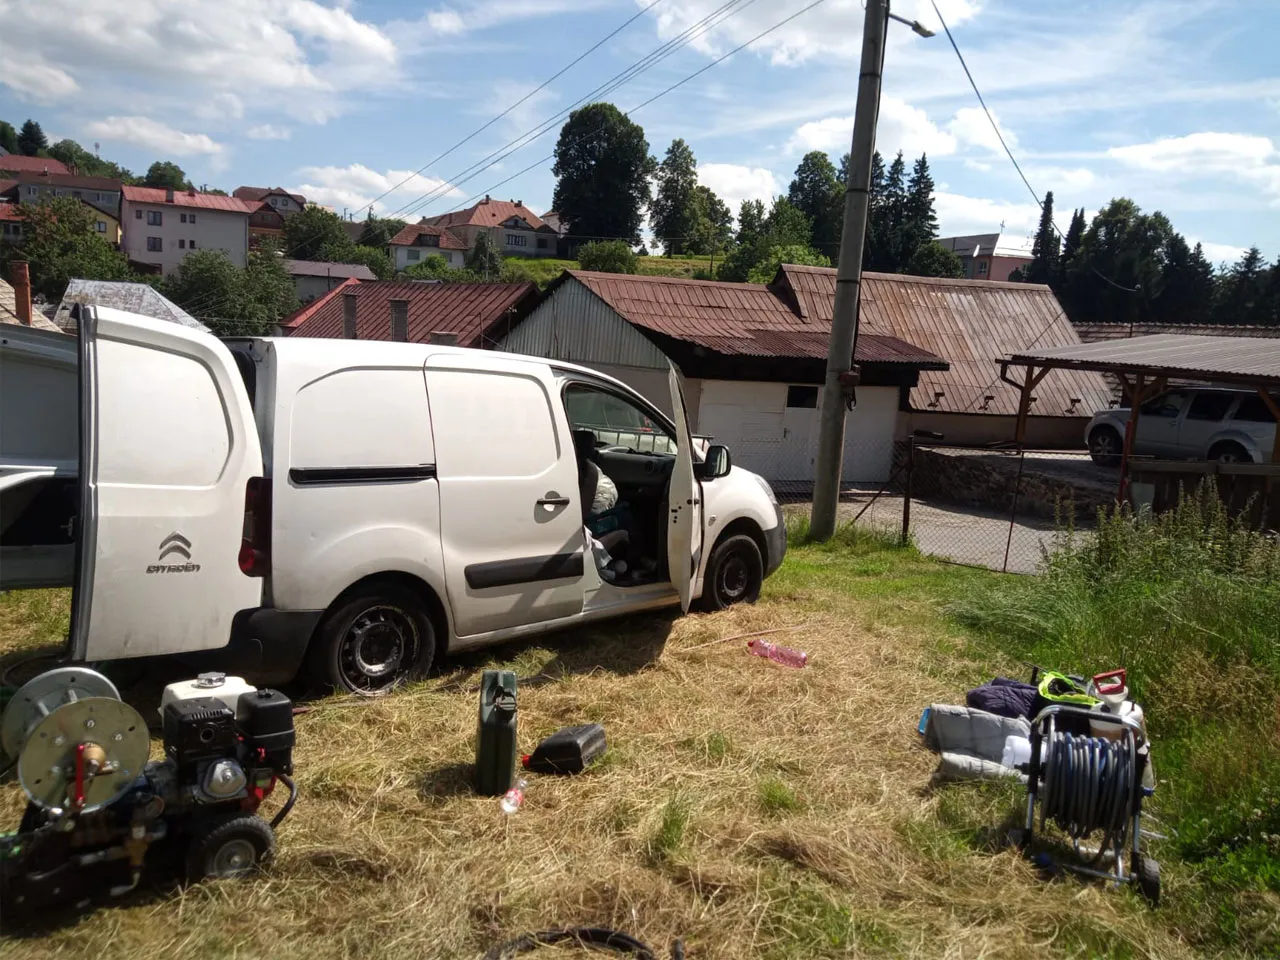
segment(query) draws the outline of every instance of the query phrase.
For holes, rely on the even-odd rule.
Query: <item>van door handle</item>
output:
[[[562,497],[550,491],[547,496],[541,498],[536,501],[537,505],[546,506],[556,506],[554,507],[568,506],[571,502],[570,498],[566,497]]]

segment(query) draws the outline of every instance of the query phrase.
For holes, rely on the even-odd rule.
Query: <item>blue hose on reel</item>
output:
[[[1113,846],[1124,847],[1137,796],[1138,760],[1131,737],[1116,741],[1061,732],[1045,737],[1044,783],[1040,792],[1042,826],[1045,819],[1051,819],[1076,842],[1098,831],[1105,832],[1105,838],[1092,862],[1096,863]]]

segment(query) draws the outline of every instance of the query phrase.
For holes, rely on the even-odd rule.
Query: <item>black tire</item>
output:
[[[1159,906],[1160,896],[1160,870],[1158,862],[1145,854],[1139,853],[1135,857],[1134,870],[1139,891],[1146,900],[1154,907]]]
[[[708,561],[702,594],[698,606],[705,611],[720,610],[739,602],[753,603],[758,599],[763,581],[763,563],[759,546],[750,536],[739,534],[727,538],[716,544]]]
[[[310,673],[316,683],[347,693],[376,696],[387,693],[430,666],[436,650],[435,634],[428,606],[416,592],[396,584],[372,584],[335,603],[319,625],[309,651]]]
[[[273,854],[275,845],[274,833],[266,821],[255,815],[232,814],[213,819],[196,831],[192,837],[188,850],[186,867],[187,877],[190,882],[198,882],[205,879],[229,879],[245,876],[255,871]]]
[[[1088,444],[1091,457],[1094,463],[1103,466],[1114,466],[1120,462],[1123,451],[1123,441],[1118,431],[1112,427],[1103,425],[1096,428],[1090,434]]]
[[[1231,441],[1225,441],[1214,445],[1209,454],[1209,459],[1222,463],[1252,463],[1253,459],[1245,448],[1238,443]]]

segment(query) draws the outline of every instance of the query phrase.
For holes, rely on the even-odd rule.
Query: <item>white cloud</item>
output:
[[[415,26],[425,25],[428,32],[443,36],[454,36],[486,29],[509,23],[549,17],[564,14],[579,14],[608,5],[610,0],[474,0],[469,3],[443,4],[425,14]]]
[[[195,114],[199,118],[209,120],[240,120],[244,115],[244,103],[236,94],[228,92],[216,93],[206,102],[196,107]]]
[[[1207,260],[1213,265],[1234,264],[1246,253],[1246,248],[1227,244],[1198,240],[1192,237],[1187,237],[1187,243],[1194,247],[1197,242],[1201,243],[1202,250]]]
[[[297,175],[301,182],[289,187],[291,191],[303,194],[310,201],[329,206],[341,214],[343,209],[361,216],[370,203],[374,203],[374,213],[386,215],[392,214],[415,221],[422,211],[407,214],[396,211],[428,193],[441,199],[456,199],[465,196],[464,192],[440,179],[418,175],[408,170],[388,170],[380,172],[358,163],[343,166],[313,166],[301,168]]]
[[[258,124],[245,129],[245,134],[249,139],[266,140],[288,140],[291,136],[291,129],[282,125],[264,124]]]
[[[476,112],[488,118],[512,106],[502,122],[514,133],[527,131],[545,120],[548,114],[543,105],[558,98],[550,89],[535,90],[537,85],[532,81],[519,81],[499,78],[490,84],[490,93],[476,105]]]
[[[937,189],[934,194],[935,211],[938,217],[940,234],[944,236],[1001,232],[1001,223],[1005,224],[1002,231],[1014,235],[1034,233],[1039,221],[1040,211],[1038,205],[1031,203],[1018,203],[967,196]]]
[[[17,45],[11,46],[4,38],[0,38],[0,85],[8,86],[20,96],[41,103],[51,103],[73,95],[79,90],[78,84],[66,71],[49,63],[36,51],[19,49]]]
[[[876,148],[884,157],[891,157],[901,150],[910,158],[925,153],[934,156],[950,155],[956,151],[956,137],[935,125],[924,111],[896,98],[883,96],[877,125]],[[786,144],[787,151],[793,153],[815,150],[841,155],[849,150],[854,119],[850,116],[836,116],[802,124]]]
[[[984,148],[996,153],[1003,153],[999,139],[984,111],[977,107],[967,107],[959,110],[948,124],[947,129],[960,143]],[[1011,150],[1016,148],[1018,142],[1016,136],[1000,123],[998,116],[993,111],[992,115],[1000,129],[1000,133]]]
[[[222,146],[206,135],[183,132],[146,117],[136,116],[112,116],[88,124],[85,129],[87,135],[101,140],[128,143],[169,156],[212,155],[222,152]]]
[[[446,35],[452,35],[461,33],[467,28],[459,13],[449,8],[443,8],[436,11],[432,11],[427,14],[426,19],[429,26],[438,33]]]
[[[1162,138],[1151,142],[1111,148],[1106,152],[1109,156],[1130,167],[1179,179],[1203,178],[1207,175],[1236,178],[1273,196],[1272,206],[1280,206],[1280,152],[1268,137],[1247,134],[1200,132],[1180,137]]]
[[[736,217],[741,202],[745,200],[761,200],[768,207],[774,197],[784,190],[775,173],[765,168],[723,163],[700,163],[697,171],[699,184],[709,188],[723,200]]]

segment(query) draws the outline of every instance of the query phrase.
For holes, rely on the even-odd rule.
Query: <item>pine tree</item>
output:
[[[735,240],[738,245],[743,246],[755,243],[764,232],[765,210],[763,202],[759,200],[743,200],[740,205],[738,217],[738,226]]]
[[[808,217],[812,224],[812,247],[828,257],[837,256],[841,238],[843,190],[835,168],[826,154],[821,151],[811,151],[805,155],[796,170],[788,192],[788,201]]]
[[[873,153],[869,187],[867,233],[864,247],[863,270],[881,270],[887,258],[886,249],[889,234],[888,230],[886,200],[886,173],[882,157],[878,151]],[[842,179],[846,179],[848,174],[849,154],[842,159],[841,170]]]
[[[1059,258],[1055,290],[1065,285],[1069,265],[1073,257],[1078,253],[1086,227],[1084,209],[1074,210],[1061,250]]]
[[[1280,327],[1280,257],[1270,269],[1264,284],[1262,300],[1254,316],[1254,323],[1267,326]]]
[[[671,144],[656,172],[657,189],[650,206],[651,221],[656,237],[663,245],[667,256],[682,254],[685,250],[689,239],[695,234],[698,214],[695,194],[697,186],[696,158],[683,139],[676,139]]]
[[[18,145],[17,132],[12,125],[4,121],[0,121],[0,148],[9,153],[17,153],[19,149]]]
[[[1255,322],[1258,316],[1265,312],[1265,287],[1269,272],[1258,248],[1250,247],[1220,281],[1219,295],[1214,312],[1214,322],[1226,325],[1237,325]]]
[[[1154,305],[1155,320],[1162,323],[1181,324],[1198,324],[1208,321],[1214,297],[1215,281],[1213,269],[1204,256],[1200,243],[1191,249],[1182,236],[1175,233],[1165,245],[1160,292]]]
[[[900,254],[899,272],[905,272],[918,249],[936,238],[938,233],[938,222],[934,208],[933,193],[934,185],[928,166],[927,155],[923,154],[914,162],[912,174],[907,184],[901,224]]]
[[[1023,278],[1026,282],[1046,284],[1052,283],[1058,275],[1058,264],[1060,257],[1060,241],[1053,222],[1053,194],[1051,190],[1045,195],[1039,223],[1033,244],[1031,261],[1025,268]]]
[[[36,156],[49,147],[48,141],[39,123],[27,118],[18,134],[17,141],[19,151],[22,155],[31,156]]]

